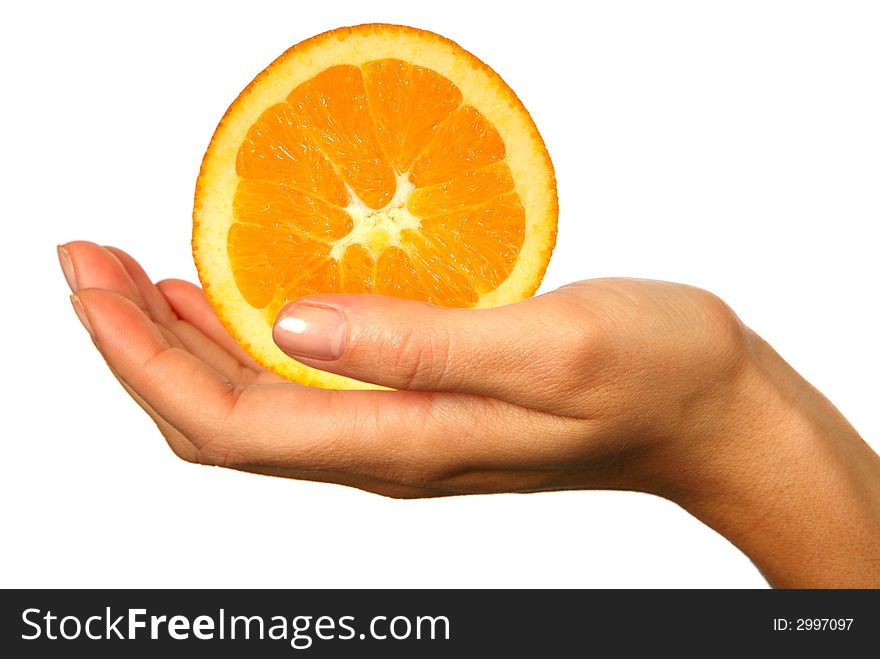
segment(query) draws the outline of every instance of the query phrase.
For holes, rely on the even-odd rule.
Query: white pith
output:
[[[377,256],[388,246],[401,246],[400,235],[404,229],[418,230],[421,221],[409,212],[407,206],[410,195],[415,188],[408,178],[408,174],[397,175],[395,194],[386,206],[377,210],[369,207],[349,188],[351,201],[345,209],[352,219],[353,229],[346,235],[335,242],[329,255],[337,260],[341,260],[346,248],[353,244],[360,244],[370,250]]]

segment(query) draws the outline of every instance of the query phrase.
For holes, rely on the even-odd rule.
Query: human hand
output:
[[[737,543],[777,585],[861,584],[880,579],[875,547],[880,534],[880,479],[864,478],[879,471],[878,459],[828,402],[806,384],[718,298],[698,289],[668,283],[618,279],[582,282],[513,305],[487,310],[440,309],[416,302],[361,296],[327,296],[297,301],[283,310],[274,330],[277,344],[309,366],[398,389],[394,391],[331,391],[300,386],[261,370],[225,333],[198,287],[176,280],[153,285],[136,262],[122,252],[76,241],[60,252],[75,295],[74,305],[112,371],[157,424],[176,454],[187,460],[282,476],[335,482],[397,497],[582,488],[634,489],[659,494],[679,503]],[[780,556],[806,544],[809,550],[796,566]],[[820,496],[806,469],[832,488],[834,496]],[[826,548],[837,548],[846,543],[846,559],[828,559]],[[814,515],[809,528],[791,523],[792,516]]]

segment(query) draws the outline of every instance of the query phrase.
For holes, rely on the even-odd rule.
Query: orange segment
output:
[[[296,270],[306,270],[300,265],[310,263],[315,257],[324,258],[329,254],[329,246],[280,230],[268,230],[258,226],[235,223],[231,225],[227,240],[229,261],[236,285],[251,306],[258,309],[265,307],[276,295],[278,291],[286,287]]]
[[[250,129],[237,154],[236,169],[239,176],[248,179],[264,179],[272,181],[285,181],[289,186],[323,198],[327,201],[340,206],[348,205],[350,198],[344,183],[331,164],[314,143],[309,140],[306,131],[298,125],[291,106],[281,102],[267,109]]]
[[[197,185],[192,249],[205,291],[224,326],[261,365],[301,383],[338,388],[362,388],[368,385],[307,367],[283,354],[272,341],[273,320],[284,305],[303,296],[345,293],[389,295],[453,307],[483,307],[511,302],[532,294],[539,284],[555,241],[557,207],[553,169],[535,126],[515,95],[490,68],[451,42],[431,33],[398,26],[370,25],[337,30],[295,46],[275,62],[242,93],[223,118],[206,153]]]
[[[335,259],[329,256],[329,250],[323,247],[317,251],[303,256],[295,263],[295,267],[287,269],[287,277],[277,293],[263,310],[264,316],[271,326],[281,308],[290,302],[308,295],[321,294],[330,294],[339,292],[339,264]]]
[[[479,295],[475,289],[475,285],[467,273],[456,267],[450,255],[437,243],[424,233],[407,230],[402,237],[402,241],[410,256],[413,263],[413,269],[425,293],[418,298],[439,306],[454,307],[473,307],[479,299]]]
[[[343,177],[366,205],[374,209],[382,208],[389,202],[395,191],[395,174],[388,159],[379,146],[375,126],[369,110],[362,74],[359,68],[351,65],[339,65],[327,69],[293,90],[287,98],[292,107],[292,120],[310,131],[310,137],[321,151],[336,165]]]
[[[286,227],[289,232],[302,233],[311,238],[326,242],[339,239],[350,232],[352,228],[352,218],[343,210],[317,197],[312,197],[291,186],[286,182],[242,179],[237,186],[233,208],[235,219],[241,222],[256,224],[269,228]]]
[[[404,173],[409,171],[416,156],[424,149],[439,124],[460,105],[462,98],[460,90],[448,80],[431,70],[394,59],[367,62],[363,67],[365,86],[381,144],[397,172]]]
[[[437,250],[483,294],[493,290],[510,275],[523,244],[525,224],[525,212],[521,201],[517,193],[508,193],[483,206],[446,215],[427,218],[421,222],[422,233],[435,245]]]
[[[505,146],[497,130],[477,109],[470,105],[466,105],[459,108],[437,128],[433,138],[415,162],[410,173],[409,180],[418,187],[427,186],[447,181],[505,158]]]
[[[468,207],[483,203],[502,194],[514,190],[514,182],[509,168],[504,162],[498,162],[481,169],[467,172],[449,181],[437,185],[415,189],[409,197],[408,209],[414,216],[425,217],[458,211]]]
[[[374,289],[374,282],[375,262],[371,251],[359,244],[352,244],[345,249],[340,264],[340,292],[361,294],[366,293],[372,293]]]
[[[382,252],[376,264],[375,293],[392,297],[418,299],[423,299],[427,297],[411,258],[404,250],[398,247],[391,247]]]

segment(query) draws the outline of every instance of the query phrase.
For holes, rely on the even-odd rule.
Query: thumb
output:
[[[571,358],[564,347],[580,342],[584,330],[552,293],[506,306],[487,309],[442,308],[420,302],[384,297],[360,295],[317,296],[300,299],[284,307],[277,317],[273,332],[275,342],[282,350],[302,363],[321,370],[396,389],[454,391],[485,395],[517,403],[542,405],[549,399],[558,399],[560,392],[551,392],[551,384],[570,371]]]

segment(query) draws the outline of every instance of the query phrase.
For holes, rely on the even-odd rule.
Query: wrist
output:
[[[748,332],[747,355],[739,371],[712,403],[712,424],[696,424],[701,436],[687,438],[687,462],[678,459],[679,475],[671,498],[744,550],[774,586],[851,587],[880,586],[880,460],[830,402],[808,384],[761,338]]]

